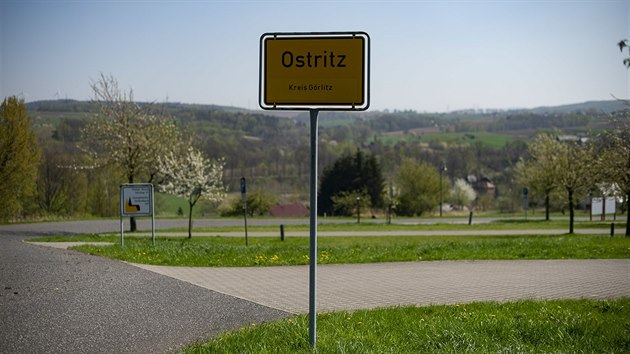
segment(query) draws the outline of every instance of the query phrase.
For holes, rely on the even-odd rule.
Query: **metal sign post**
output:
[[[248,238],[247,217],[247,209],[246,188],[246,181],[245,177],[241,177],[240,182],[240,186],[241,190],[243,207],[244,213],[244,217],[245,239],[245,243],[247,247],[248,245]]]
[[[318,141],[318,110],[310,110],[310,146],[311,150],[310,195],[310,234],[309,273],[309,341],[312,348],[316,347],[316,309],[317,257],[317,179]]]
[[[525,220],[527,220],[527,212],[529,207],[528,196],[528,188],[523,188],[524,202],[523,206],[525,211]]]
[[[308,110],[310,114],[310,138],[311,160],[310,185],[310,236],[309,269],[309,341],[312,348],[316,347],[316,328],[317,228],[317,183],[318,137],[318,114],[320,110],[343,111],[361,111],[369,108],[370,86],[370,38],[366,32],[313,32],[309,33],[266,33],[261,36],[260,49],[259,106],[268,110]]]

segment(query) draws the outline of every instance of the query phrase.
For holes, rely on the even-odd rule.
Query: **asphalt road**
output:
[[[120,232],[120,220],[87,220],[85,221],[70,221],[29,224],[18,224],[0,225],[0,235],[5,234],[52,235],[87,233]],[[248,226],[304,225],[309,224],[309,218],[292,218],[288,219],[272,218],[248,218]],[[442,218],[412,218],[392,219],[393,224],[427,224],[444,223],[459,224],[468,223],[468,218],[457,218],[446,217]],[[215,218],[213,219],[193,219],[193,228],[236,226],[243,226],[243,220],[236,218]],[[156,229],[171,229],[175,228],[188,229],[188,219],[181,219],[156,219],[155,223]],[[472,223],[487,223],[499,220],[524,220],[524,217],[474,217]],[[151,231],[151,218],[137,218],[139,231]],[[339,219],[319,217],[317,223],[348,223],[348,219]],[[385,223],[385,218],[373,219],[362,217],[361,223]],[[528,220],[542,220],[543,216],[533,216],[529,215]],[[552,217],[552,220],[567,220],[568,229],[568,217]],[[125,231],[129,229],[128,219],[124,220]],[[588,217],[576,217],[576,220],[588,220]],[[625,220],[625,216],[617,216],[618,221]]]
[[[45,234],[95,232],[110,231],[101,229],[102,225],[90,222],[0,226],[0,353],[151,353],[172,352],[189,343],[250,324],[287,317],[288,313],[219,293],[119,262],[71,251],[46,248],[23,243],[24,238]]]

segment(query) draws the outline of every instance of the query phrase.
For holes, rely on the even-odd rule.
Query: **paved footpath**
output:
[[[346,310],[403,305],[453,304],[477,301],[501,301],[523,299],[548,299],[581,298],[600,299],[630,297],[630,259],[609,260],[535,260],[513,261],[453,261],[407,262],[318,266],[318,311]],[[236,268],[206,268],[135,265],[145,269],[222,293],[288,312],[297,313],[308,312],[308,266],[258,267]]]

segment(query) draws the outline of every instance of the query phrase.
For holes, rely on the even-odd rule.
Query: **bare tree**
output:
[[[96,118],[92,119],[83,130],[81,146],[96,166],[115,165],[120,167],[124,171],[126,182],[130,183],[139,182],[154,183],[159,170],[158,165],[158,157],[166,155],[181,142],[181,133],[173,120],[161,115],[155,114],[151,104],[140,104],[134,101],[133,90],[125,91],[120,89],[117,81],[113,76],[101,74],[99,80],[91,84],[94,95],[94,100],[98,107],[99,112]],[[136,231],[135,219],[131,217],[131,231]]]

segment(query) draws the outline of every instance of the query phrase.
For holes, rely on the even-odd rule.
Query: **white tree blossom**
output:
[[[470,207],[472,203],[476,197],[476,193],[472,187],[464,179],[458,178],[460,179],[456,179],[451,193],[451,197],[454,204],[461,207],[466,206]]]
[[[158,165],[164,180],[160,188],[162,192],[186,198],[189,204],[189,238],[191,237],[192,219],[192,210],[197,201],[202,198],[212,202],[219,202],[225,198],[226,192],[223,182],[223,173],[224,159],[212,160],[206,159],[200,151],[189,145],[187,149],[183,154],[176,154],[172,152],[164,156],[158,157]]]

